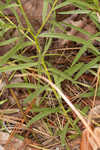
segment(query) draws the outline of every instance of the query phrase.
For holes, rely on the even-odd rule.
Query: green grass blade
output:
[[[71,28],[82,33],[82,34],[86,34],[84,35],[88,36],[92,38],[92,34],[89,32],[77,26],[75,26],[71,24],[64,23],[65,26],[66,24],[66,26]]]
[[[35,63],[25,63],[23,64],[16,65],[12,65],[1,67],[0,68],[0,72],[14,71],[24,69],[26,69],[33,66],[37,66],[39,64]]]
[[[96,54],[94,55],[96,55],[100,54],[100,52],[97,51],[95,47],[94,49],[94,46],[93,47],[92,43],[96,38],[97,35],[96,34],[92,36],[92,38],[85,42],[84,46],[82,47],[73,61],[72,65],[74,65],[79,59],[85,51],[89,48],[93,48],[93,50],[90,51],[93,53],[95,52]]]
[[[8,40],[6,40],[2,42],[0,42],[0,46],[8,45],[9,44],[14,42],[20,38],[17,37],[13,37],[15,38],[11,38]]]
[[[71,11],[59,12],[59,14],[88,14],[92,12],[89,10],[75,10]]]
[[[93,97],[95,93],[95,89],[92,89],[88,92],[86,92],[79,95],[80,97],[85,98]],[[96,96],[100,96],[100,88],[98,88],[96,95]]]
[[[96,7],[94,5],[90,4],[89,3],[85,1],[79,0],[75,1],[77,0],[69,0],[69,2],[71,2],[75,5],[82,9],[87,9],[85,8],[89,9],[87,8],[91,9],[94,9]]]
[[[43,23],[45,19],[47,14],[48,8],[49,0],[44,0],[43,5],[42,17],[42,21]]]
[[[50,70],[49,68],[50,72],[53,72],[51,73],[57,75],[60,79],[61,80],[62,78],[62,81],[66,79],[70,81],[74,82],[74,81],[69,75],[64,72],[60,72],[62,71],[55,69],[57,68],[50,68]]]
[[[93,44],[90,44],[89,47],[90,49],[88,50],[96,56],[100,55],[100,52],[98,51],[98,47],[97,49]]]
[[[100,5],[98,0],[93,0],[94,4],[97,8],[98,10],[100,7]]]
[[[64,73],[69,75],[70,76],[71,76],[79,70],[84,64],[85,63],[80,63],[76,64],[71,67],[70,67],[64,71]]]
[[[76,80],[84,73],[89,69],[95,65],[96,65],[97,62],[100,62],[100,56],[97,57],[88,63],[89,64],[84,64],[84,65],[76,75],[74,79],[75,80]]]
[[[94,13],[89,14],[89,16],[90,18],[99,30],[100,32],[100,25],[96,12]]]
[[[12,58],[19,62],[19,61],[24,62],[28,62],[26,63],[31,62],[32,62],[34,61],[30,58],[25,56],[19,55],[15,54],[17,55],[12,56]]]
[[[45,37],[56,38],[60,39],[69,40],[79,43],[86,44],[86,40],[83,39],[72,35],[63,34],[61,33],[43,33],[38,36],[40,37]]]
[[[29,20],[26,14],[25,13],[25,12],[22,5],[21,0],[18,0],[18,3],[22,14],[24,18],[28,28],[30,31],[34,32],[34,29]],[[34,35],[34,34],[33,33],[33,35]]]
[[[14,7],[18,7],[19,5],[15,3],[13,4],[5,4],[1,2],[0,3],[0,11],[3,11],[5,9]]]
[[[66,1],[64,2],[63,2],[56,6],[54,9],[55,10],[68,5],[72,3],[73,2]]]
[[[31,101],[35,98],[39,97],[40,94],[45,90],[47,90],[48,85],[44,86],[40,86],[40,84],[35,90],[35,92],[31,93],[28,97],[24,99],[24,103],[30,102]]]
[[[24,43],[21,39],[20,42],[17,44],[3,56],[0,60],[0,66],[6,63],[8,59],[12,57],[15,53],[24,48],[28,46],[32,46],[32,42],[26,42]]]
[[[60,110],[58,107],[56,108],[50,108],[52,109],[48,108],[48,110],[44,111],[41,113],[41,112],[34,117],[28,122],[27,127],[28,127],[33,123],[41,119],[42,119],[47,116],[53,113],[59,112]]]
[[[60,136],[61,141],[61,145],[64,146],[66,145],[66,140],[65,140],[68,129],[69,123],[67,122],[64,127]]]
[[[0,38],[4,36],[3,35],[10,29],[8,28],[3,29],[5,30],[0,31]]]
[[[15,84],[9,84],[6,86],[4,87],[9,88],[24,88],[35,89],[37,86],[31,83],[17,83]]]
[[[82,55],[88,48],[91,43],[90,39],[89,41],[85,42],[87,43],[85,44],[84,45],[80,50],[76,56],[73,61],[72,66],[79,60]]]

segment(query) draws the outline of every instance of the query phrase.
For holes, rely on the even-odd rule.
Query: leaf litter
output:
[[[0,73],[0,100],[4,103],[0,106],[3,113],[0,113],[1,117],[1,131],[5,131],[0,133],[4,136],[4,141],[6,141],[3,145],[7,146],[7,142],[9,143],[9,146],[16,150],[17,146],[22,149],[26,149],[27,145],[30,147],[29,150],[34,149],[59,149],[63,150],[67,148],[68,149],[79,149],[81,131],[84,127],[77,117],[59,96],[60,101],[58,101],[53,91],[48,86],[39,92],[37,92],[45,86],[45,85],[42,81],[38,81],[29,76],[16,78],[15,76],[18,74],[22,74],[30,72],[33,73],[35,72],[42,73],[46,76],[48,76],[48,72],[53,81],[58,87],[62,89],[64,94],[69,98],[72,103],[76,105],[76,108],[82,112],[86,117],[89,110],[92,106],[92,102],[96,84],[97,70],[99,65],[99,61],[95,64],[89,68],[87,67],[85,72],[75,80],[75,78],[82,69],[84,67],[99,55],[99,49],[100,43],[97,37],[92,40],[93,35],[99,32],[98,25],[95,20],[96,19],[96,14],[91,17],[91,12],[88,14],[76,14],[74,13],[70,14],[70,11],[74,11],[78,12],[78,5],[76,4],[74,5],[69,3],[56,10],[55,15],[54,13],[56,19],[53,20],[52,15],[48,21],[39,36],[39,44],[41,51],[42,55],[39,56],[37,49],[36,42],[35,44],[31,33],[27,31],[27,28],[30,28],[34,34],[37,33],[42,24],[42,17],[43,8],[45,12],[45,4],[47,7],[47,15],[50,10],[52,6],[52,2],[46,4],[46,0],[33,0],[28,1],[26,0],[21,0],[25,13],[30,21],[28,23],[21,11],[19,7],[15,7],[15,10],[10,8],[4,9],[3,13],[12,21],[13,27],[3,34],[3,40],[1,35],[0,42],[16,37],[20,37],[15,42],[7,45],[0,46],[0,60],[2,60],[5,56],[18,42],[22,35],[22,43],[30,40],[34,43],[30,46],[29,45],[24,48],[20,48],[14,56],[10,56],[1,68],[10,66],[11,62],[13,66],[16,66],[29,61],[38,62],[38,57],[44,58],[44,66],[47,67],[47,71],[41,66],[39,66],[39,63],[34,67],[29,68],[11,72],[9,73],[6,72],[6,79],[3,74],[4,73]],[[22,125],[25,125],[31,120],[37,116],[41,119],[32,124],[28,130]],[[70,122],[64,138],[60,139],[67,121]],[[84,49],[84,53],[81,53],[79,59],[75,59],[77,63],[71,66],[73,61],[76,57],[78,53]],[[7,84],[12,84],[13,93],[4,86]],[[35,88],[29,89],[26,88],[26,83],[35,85]],[[2,19],[4,23],[11,23],[3,15],[0,19]],[[91,39],[90,45],[83,49],[84,43]],[[32,103],[24,103],[24,101],[27,97],[31,98]],[[53,109],[56,109],[60,104],[61,109],[52,114]],[[22,113],[24,110],[27,119],[23,121],[23,116],[21,112],[22,107]],[[15,112],[11,111],[10,115],[3,112],[7,109],[15,111]],[[19,101],[21,108],[17,106],[15,101],[16,97]],[[15,138],[14,135],[20,135],[19,139],[25,137],[22,141]],[[98,86],[97,94],[96,103],[98,103],[99,92],[99,88]],[[15,126],[18,125],[17,118],[20,118],[21,122],[18,128]],[[8,127],[12,126],[12,131],[9,133],[4,133],[9,131]],[[68,35],[68,39],[63,39],[63,34]],[[5,0],[1,0],[0,3],[5,5],[6,1]],[[58,5],[63,3],[63,0],[59,0]],[[15,117],[15,121],[14,123],[13,118],[9,119],[9,116]],[[60,38],[57,37],[57,34],[61,34]],[[5,140],[7,136],[11,140]],[[60,14],[63,12],[67,12],[67,14]],[[18,113],[16,110],[16,108],[20,110]],[[55,39],[53,36],[52,31],[55,35]],[[51,33],[51,42],[49,39]],[[19,83],[19,87],[17,87],[17,83]],[[48,116],[45,115],[50,112]],[[7,99],[7,102],[3,101]],[[24,83],[22,88],[22,83]],[[15,85],[13,88],[13,83]],[[86,108],[85,110],[81,108]],[[19,0],[17,1],[18,5]],[[77,40],[79,37],[79,41]],[[43,118],[41,114],[44,116]],[[0,139],[2,139],[1,135]],[[25,146],[25,142],[27,143]]]

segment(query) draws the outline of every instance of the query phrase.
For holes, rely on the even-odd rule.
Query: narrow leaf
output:
[[[28,97],[24,99],[24,103],[30,102],[31,101],[35,98],[39,97],[40,94],[45,90],[47,90],[48,85],[44,86],[40,86],[35,89],[35,92],[31,93]]]
[[[15,65],[11,65],[3,67],[0,67],[0,72],[14,71],[24,69],[26,69],[30,67],[35,66],[38,64],[36,63],[25,63],[23,64]]]
[[[8,45],[9,44],[14,42],[20,38],[17,37],[13,37],[15,38],[11,38],[8,40],[6,40],[2,42],[0,42],[0,46]]]
[[[97,62],[100,62],[100,56],[97,57],[91,61],[87,64],[84,64],[84,65],[76,75],[74,79],[75,80],[76,80],[84,73],[89,69],[94,66]]]
[[[18,83],[14,84],[9,84],[5,87],[8,88],[26,88],[35,89],[37,86],[31,83]]]
[[[8,59],[12,57],[16,52],[28,46],[31,46],[32,44],[32,42],[23,42],[21,41],[16,45],[3,56],[1,60],[0,58],[0,66],[6,63]]]
[[[58,108],[50,108],[52,109],[48,108],[49,109],[43,112],[38,114],[34,117],[28,122],[27,127],[28,127],[33,123],[51,114],[51,113],[55,113],[60,111],[61,110],[57,107]]]

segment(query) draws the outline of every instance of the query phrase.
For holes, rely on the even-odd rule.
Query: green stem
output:
[[[54,9],[56,4],[58,1],[59,0],[55,0],[51,9],[49,13],[48,14],[48,15],[42,24],[38,31],[36,35],[37,38],[38,36],[47,22]]]

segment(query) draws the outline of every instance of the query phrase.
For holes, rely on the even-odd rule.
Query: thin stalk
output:
[[[95,89],[93,101],[92,105],[92,109],[95,105],[95,103],[97,92],[99,83],[100,75],[100,65],[97,72],[97,80]]]
[[[14,89],[9,89],[11,94],[15,101],[23,117],[26,122],[27,120],[27,119],[20,104],[19,101],[16,96],[13,90]],[[5,73],[3,73],[3,77],[5,78],[6,84],[8,84],[8,80]]]
[[[47,22],[54,9],[56,4],[58,1],[59,0],[55,0],[51,9],[46,18],[39,29],[36,35],[37,38],[38,36]]]
[[[99,147],[100,147],[100,143],[98,141],[97,137],[96,137],[91,129],[83,117],[75,107],[70,101],[63,93],[58,87],[46,78],[42,76],[38,75],[36,75],[37,77],[43,80],[48,83],[51,87],[55,89],[58,93],[70,107],[75,113],[77,115],[84,125],[88,130],[91,135],[92,135]]]
[[[29,75],[35,77],[35,78],[39,78],[46,82],[47,83],[53,88],[57,91],[57,92],[64,100],[75,113],[82,122],[92,136],[96,142],[99,147],[100,147],[100,143],[99,143],[97,138],[93,132],[88,124],[80,113],[71,102],[63,93],[58,87],[46,78],[37,74],[36,74],[28,73],[30,74],[16,75],[16,77],[20,77]]]
[[[65,110],[62,103],[60,101],[57,93],[55,89],[53,88],[52,87],[53,93],[54,91],[55,96],[58,100],[60,106],[66,118],[73,128],[74,128],[74,127],[69,118],[68,115]],[[50,82],[52,82],[51,78],[45,63],[44,61],[44,57],[42,57],[42,64],[45,70],[45,72]]]
[[[28,28],[29,29],[33,31],[34,33],[34,30],[26,15],[23,8],[22,4],[20,0],[17,0],[21,11],[23,15]]]

